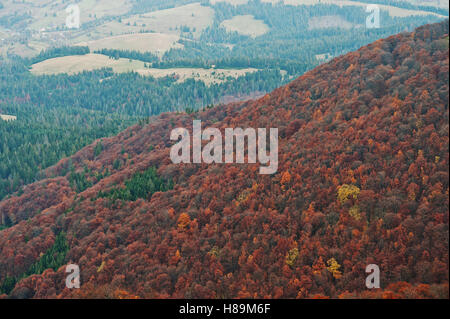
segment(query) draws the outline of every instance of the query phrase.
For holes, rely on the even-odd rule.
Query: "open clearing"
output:
[[[232,18],[233,19],[225,20],[220,24],[229,32],[233,32],[235,31],[241,34],[246,35],[253,37],[261,36],[269,31],[269,27],[261,20],[257,20],[251,15],[239,15]]]
[[[53,74],[65,73],[70,74],[75,74],[84,71],[89,71],[106,67],[111,67],[116,73],[129,72],[138,69],[144,69],[144,63],[140,61],[125,59],[122,58],[117,60],[111,59],[107,56],[99,54],[87,54],[85,55],[68,56],[49,59],[35,64],[32,67],[31,72],[36,75]]]
[[[150,75],[156,78],[168,76],[175,76],[178,82],[183,82],[190,78],[203,81],[205,84],[209,85],[215,83],[219,83],[226,82],[230,78],[237,78],[246,74],[258,71],[258,70],[253,68],[239,69],[212,69],[190,68],[181,68],[161,69],[149,68],[151,69],[138,70],[138,73],[145,75]]]
[[[328,15],[330,16],[326,16],[314,17],[310,18],[308,22],[308,29],[311,30],[315,29],[334,28],[349,29],[353,27],[353,24],[349,22],[340,16],[338,15]]]
[[[214,11],[211,7],[203,6],[198,3],[194,3],[183,6],[135,15],[119,20],[112,20],[97,26],[88,32],[79,32],[74,43],[91,41],[96,40],[100,41],[106,37],[118,36],[128,34],[151,33],[168,35],[173,37],[180,36],[182,27],[188,27],[189,31],[193,33],[194,38],[198,38],[201,35],[202,31],[213,23]]]
[[[183,46],[176,42],[179,40],[179,36],[173,34],[151,33],[139,33],[137,34],[131,34],[115,36],[96,40],[78,43],[78,45],[88,45],[91,51],[99,50],[104,48],[122,50],[131,50],[143,52],[151,52],[161,54],[172,48],[182,48]]]
[[[25,1],[5,0],[1,0],[2,4],[4,5],[4,9],[0,10],[0,16],[18,14],[18,15],[29,14],[32,20],[30,26],[31,29],[38,31],[44,28],[50,28],[64,25],[66,20],[67,14],[65,10],[70,3],[66,1],[44,0],[29,0]],[[80,22],[84,23],[107,16],[114,16],[127,13],[131,8],[131,0],[82,0],[75,2],[80,8]]]
[[[200,3],[195,3],[182,6],[133,16],[127,19],[122,20],[122,24],[133,26],[137,25],[140,29],[151,30],[155,32],[179,34],[182,26],[186,27],[197,36],[199,36],[203,30],[212,24],[214,15],[214,10],[209,7],[200,5]]]
[[[168,76],[176,78],[178,82],[182,82],[190,78],[203,81],[207,85],[214,83],[222,83],[232,78],[236,78],[244,74],[259,71],[253,68],[241,69],[213,69],[191,68],[172,68],[168,69],[144,68],[144,62],[140,61],[121,58],[117,60],[111,59],[107,56],[100,54],[87,54],[85,55],[67,56],[50,59],[37,63],[32,66],[31,73],[37,75],[62,74],[60,73],[75,74],[84,71],[89,71],[106,67],[112,68],[114,72],[121,73],[134,71],[144,76],[151,76],[158,78]]]
[[[8,37],[9,36],[7,31],[2,29],[0,26],[0,41],[2,41]]]

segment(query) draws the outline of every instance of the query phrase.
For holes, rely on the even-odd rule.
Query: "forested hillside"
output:
[[[362,298],[448,298],[449,124],[448,98],[449,62],[448,21],[421,27],[410,33],[401,33],[373,43],[322,65],[257,100],[230,104],[190,113],[165,113],[136,124],[114,137],[99,139],[72,156],[45,170],[46,179],[25,187],[22,193],[0,202],[1,227],[0,236],[0,287],[3,297],[44,298],[48,297],[153,298],[316,298],[321,297]],[[204,127],[217,127],[222,131],[228,127],[279,128],[279,169],[275,175],[259,175],[257,164],[173,164],[170,159],[170,131],[177,127],[192,127],[192,119],[201,119]],[[65,289],[65,264],[75,263],[81,268],[81,289]],[[367,290],[365,286],[365,266],[378,264],[381,271],[381,289]]]
[[[275,3],[252,1],[236,6],[226,2],[180,0],[136,1],[117,1],[112,9],[110,1],[98,0],[93,8],[90,1],[80,1],[81,21],[80,29],[66,29],[66,4],[50,1],[45,3],[5,1],[0,9],[0,113],[18,118],[13,122],[0,121],[0,199],[15,193],[22,194],[22,186],[41,179],[42,170],[73,154],[96,139],[113,135],[148,116],[170,111],[191,111],[226,102],[261,96],[290,81],[329,59],[348,52],[381,38],[428,23],[439,21],[448,13],[445,9],[381,0],[376,3],[397,7],[381,8],[379,28],[367,28],[365,6],[355,5],[340,6],[335,3],[315,3],[304,5],[297,1]],[[101,53],[100,69],[67,75],[73,68],[64,60],[55,63],[53,73],[42,67],[49,75],[37,76],[30,74],[36,64],[68,56],[82,70],[93,70],[82,58],[92,52]],[[107,63],[124,57],[132,72],[116,73],[113,68],[101,68],[101,63]],[[111,36],[132,37],[134,42],[122,42],[122,37],[108,41],[119,48],[103,47],[91,49],[92,41],[103,41]],[[234,77],[221,75],[219,70],[241,70],[252,67],[254,72]],[[246,34],[247,26],[239,22],[242,17],[252,25],[263,27],[257,35]],[[216,82],[192,77],[205,69]],[[167,50],[158,51],[167,37],[177,39]],[[170,70],[167,76],[153,78],[150,71]],[[130,49],[131,44],[142,43],[149,45],[143,49]],[[187,73],[186,68],[193,68],[185,81],[180,81],[180,73]],[[192,14],[180,15],[185,10],[192,10]],[[411,10],[399,15],[396,10]],[[150,42],[145,36],[154,36]],[[92,63],[98,62],[94,56]]]

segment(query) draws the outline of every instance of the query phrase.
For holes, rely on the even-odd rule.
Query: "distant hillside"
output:
[[[309,19],[324,19],[329,15],[337,15],[345,27],[351,26],[361,31],[367,16],[365,9],[369,3],[376,3],[380,7],[382,36],[390,35],[406,28],[410,30],[420,25],[436,22],[448,16],[448,4],[441,0],[418,1],[374,0],[351,1],[347,0],[267,0],[258,1],[236,0],[154,0],[150,1],[130,0],[117,0],[113,2],[106,0],[81,0],[74,3],[51,0],[31,0],[25,1],[3,0],[0,6],[0,57],[9,57],[17,55],[24,57],[36,56],[43,49],[68,45],[89,44],[92,50],[103,49],[118,49],[143,51],[164,54],[171,48],[182,49],[183,45],[178,39],[188,39],[210,44],[223,43],[233,45],[245,39],[253,40],[264,35],[268,38],[274,36],[288,46],[287,40],[293,36],[308,39],[308,35],[301,35]],[[76,6],[79,17],[79,27],[74,27],[67,24],[67,20],[75,11],[66,11],[70,5]],[[352,34],[353,41],[368,36],[356,31],[356,36]],[[326,39],[330,34],[315,33],[310,35]],[[337,38],[338,42],[347,42],[346,36]],[[339,46],[335,48],[328,44],[333,51],[342,50]],[[199,52],[187,50],[191,55]],[[270,43],[258,43],[270,47]],[[340,29],[338,24],[332,29]],[[351,50],[364,44],[360,43]],[[216,36],[211,42],[211,35]],[[216,53],[224,54],[216,49]]]
[[[48,178],[25,188],[22,194],[0,202],[0,289],[9,296],[32,298],[57,297],[140,298],[313,298],[317,297],[430,298],[448,298],[449,134],[448,84],[449,76],[448,20],[377,41],[320,66],[258,100],[231,104],[193,113],[166,113],[141,122],[114,137],[99,140],[45,171]],[[193,119],[201,119],[204,127],[246,127],[279,129],[279,168],[275,175],[259,175],[257,164],[173,164],[170,159],[170,131],[177,127],[191,127]],[[81,269],[81,290],[65,289],[65,264],[76,263]],[[365,266],[376,263],[381,269],[381,289],[373,291],[365,288]]]

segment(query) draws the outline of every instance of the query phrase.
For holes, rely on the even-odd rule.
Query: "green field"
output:
[[[122,58],[117,60],[109,58],[110,57],[100,54],[88,54],[84,55],[67,56],[49,59],[39,63],[34,64],[32,67],[31,72],[36,75],[53,74],[65,73],[70,74],[75,74],[84,71],[89,71],[106,67],[110,67],[117,73],[135,71],[139,69],[144,69],[144,63],[140,61],[125,59]]]
[[[238,15],[240,16],[235,16],[231,19],[223,21],[221,24],[228,32],[237,32],[240,34],[247,35],[253,37],[261,36],[269,31],[269,27],[261,20],[257,20],[251,15]]]
[[[236,78],[243,75],[258,71],[254,68],[236,69],[223,69],[181,68],[170,68],[166,69],[146,68],[144,62],[140,61],[121,58],[117,59],[112,59],[105,55],[99,54],[87,54],[85,55],[77,55],[54,58],[37,63],[32,66],[31,73],[35,75],[46,75],[67,73],[68,74],[76,74],[85,71],[90,71],[107,67],[112,68],[115,73],[123,73],[133,71],[145,76],[151,76],[158,78],[169,76],[175,77],[178,82],[183,82],[190,78],[203,81],[207,85],[214,83],[221,83],[226,81],[231,78]]]

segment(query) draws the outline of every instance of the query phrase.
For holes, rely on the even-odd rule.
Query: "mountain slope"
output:
[[[13,297],[143,297],[208,298],[241,297],[304,298],[317,296],[346,297],[448,298],[448,165],[449,161],[448,102],[448,20],[381,40],[324,64],[258,100],[226,105],[193,114],[163,114],[128,129],[115,137],[102,139],[46,171],[48,179],[27,187],[22,195],[0,202],[0,216],[4,229],[0,231],[0,288]],[[257,164],[173,164],[170,159],[170,131],[177,127],[192,127],[192,119],[201,119],[204,127],[266,127],[279,127],[279,165],[277,175],[259,175]],[[159,180],[175,182],[173,188],[148,194],[134,201],[118,189],[143,184],[139,172],[156,167]],[[381,290],[370,291],[365,288],[365,267],[376,263],[381,269]],[[81,290],[65,288],[65,264],[76,263],[81,269]],[[58,244],[61,236],[65,236],[68,245]],[[44,260],[47,251],[59,253]]]

